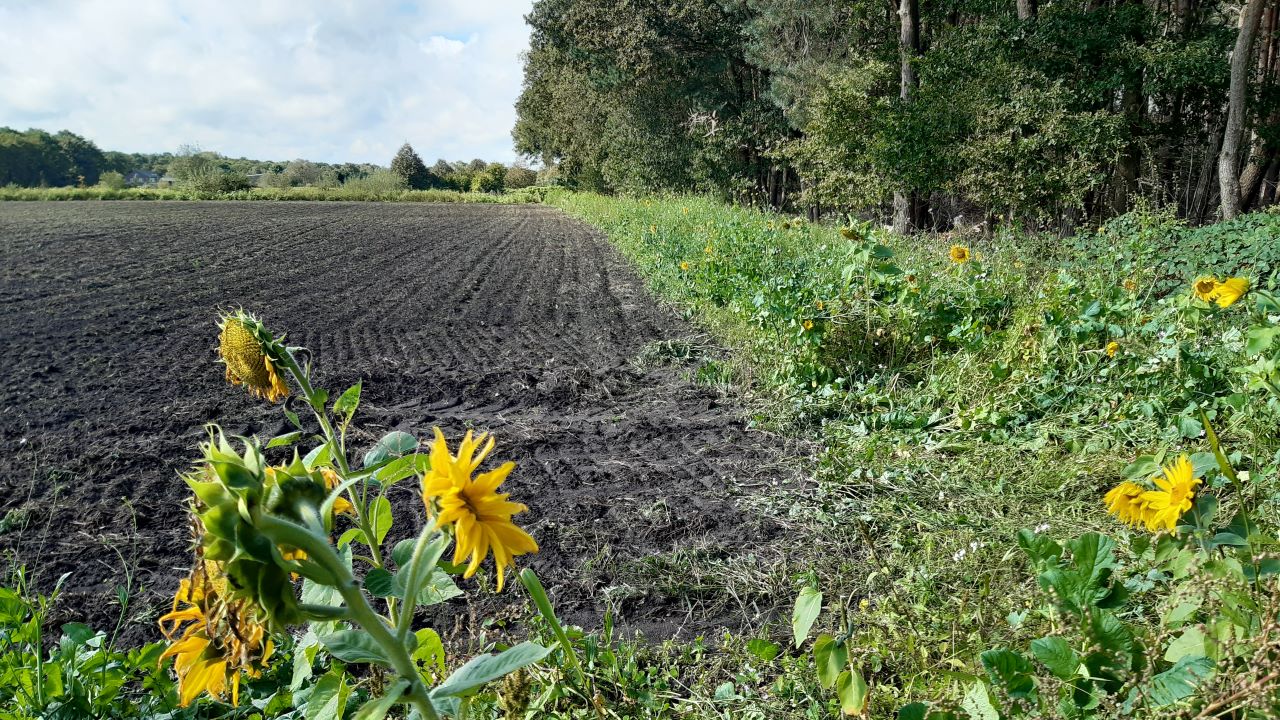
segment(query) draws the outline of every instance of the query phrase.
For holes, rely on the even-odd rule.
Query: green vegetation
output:
[[[988,704],[1015,718],[1018,704],[1055,717],[1169,716],[1180,701],[1199,709],[1238,704],[1242,687],[1260,718],[1280,704],[1280,648],[1275,643],[1276,505],[1280,498],[1280,402],[1263,387],[1276,375],[1274,282],[1280,214],[1256,214],[1216,226],[1190,229],[1165,213],[1136,212],[1067,241],[1006,231],[991,236],[902,238],[861,223],[837,228],[688,197],[648,200],[552,193],[548,201],[604,229],[659,294],[682,306],[737,351],[728,362],[708,359],[693,369],[695,376],[738,385],[758,395],[762,423],[822,440],[811,487],[742,501],[789,522],[786,559],[761,578],[788,577],[796,590],[822,593],[817,666],[744,660],[762,676],[734,686],[723,712],[822,716],[838,697],[821,665],[837,656],[871,686],[869,714],[881,718],[914,701],[977,718]],[[1145,480],[1183,452],[1189,455],[1206,489],[1175,537],[1130,530],[1107,515],[1102,496],[1121,479]],[[1263,284],[1257,295],[1223,309],[1192,297],[1191,282],[1209,273],[1243,275]],[[1089,666],[1109,679],[1082,680],[1074,666],[1035,664],[1048,645],[1085,653],[1100,642],[1114,654]],[[1056,706],[1064,685],[1097,702]],[[1096,638],[1086,628],[1103,621],[1115,635]],[[1209,434],[1216,427],[1226,456],[1220,464]],[[841,687],[847,696],[859,686],[848,678]],[[1247,508],[1261,528],[1240,519]],[[926,717],[923,705],[902,717]],[[768,643],[790,634],[776,627]]]
[[[1227,217],[1274,202],[1277,157],[1275,25],[1259,0],[1238,4],[1211,0],[1164,4],[1092,1],[976,3],[759,0],[748,3],[685,3],[666,0],[640,5],[594,0],[539,0],[527,19],[533,31],[514,135],[519,150],[538,157],[568,187],[603,192],[708,192],[746,204],[894,218],[896,228],[941,230],[1002,221],[1071,231],[1130,211],[1143,201],[1174,207],[1178,215],[1202,223],[1221,205]]]

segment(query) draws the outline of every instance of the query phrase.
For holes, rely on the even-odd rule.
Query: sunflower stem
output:
[[[318,403],[316,393],[307,374],[300,366],[289,348],[283,348],[283,363],[289,372],[293,375],[318,421],[332,452],[344,480],[351,474],[343,445],[339,441],[323,404]],[[361,492],[359,498],[348,489],[348,494],[356,513],[358,526],[368,541],[375,566],[380,568],[384,567],[384,561],[368,519],[365,504],[367,493]],[[362,489],[368,485],[361,481]]]
[[[336,579],[335,587],[346,605],[347,619],[359,626],[378,644],[392,667],[410,685],[404,696],[418,710],[424,720],[439,720],[439,716],[430,700],[428,691],[404,644],[393,635],[384,619],[374,611],[353,575],[336,553],[326,537],[321,537],[304,527],[279,517],[264,514],[258,517],[257,527],[277,544],[287,544],[304,550],[318,563],[330,571]]]
[[[396,618],[397,638],[402,644],[406,639],[411,627],[411,622],[417,598],[420,588],[422,569],[419,560],[427,545],[429,539],[432,534],[430,525],[424,525],[415,545],[410,566],[410,570],[405,587],[405,601]]]

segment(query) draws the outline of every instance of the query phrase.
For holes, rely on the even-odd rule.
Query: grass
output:
[[[170,188],[135,188],[115,189],[100,187],[21,188],[14,186],[0,187],[0,201],[168,200],[175,201],[237,200],[244,201],[346,201],[415,202],[516,204],[540,202],[544,191],[540,188],[529,188],[498,194],[462,192],[450,190],[381,190],[357,187],[320,188],[316,187],[262,188],[223,193],[207,192],[178,187]]]
[[[819,442],[820,451],[810,464],[812,484],[742,498],[740,502],[785,523],[789,534],[777,565],[737,583],[733,593],[772,599],[784,612],[760,634],[785,646],[791,598],[806,584],[820,588],[828,599],[826,617],[847,616],[858,641],[853,652],[874,688],[870,716],[889,717],[906,701],[960,702],[971,679],[985,676],[978,654],[997,646],[1021,647],[1045,631],[1045,619],[1026,616],[1041,592],[1014,537],[1025,527],[1062,541],[1093,529],[1124,538],[1131,533],[1106,515],[1100,498],[1137,455],[1207,450],[1195,413],[1204,408],[1245,464],[1260,468],[1258,494],[1276,518],[1277,405],[1248,390],[1238,373],[1249,315],[1244,307],[1210,314],[1187,306],[1188,286],[1199,273],[1246,273],[1265,286],[1274,286],[1280,216],[1261,213],[1224,225],[1187,229],[1161,213],[1137,212],[1066,242],[1005,229],[992,236],[897,237],[857,223],[844,229],[722,204],[703,197],[626,198],[556,193],[546,201],[604,230],[659,295],[687,312],[733,352],[716,372],[759,406],[759,424]],[[791,652],[764,664],[728,642],[722,662],[756,669],[753,679],[722,688],[729,675],[702,670],[686,680],[699,717],[831,716],[834,700],[814,687],[812,666]],[[958,266],[947,258],[953,243],[976,250],[978,261]],[[682,568],[687,578],[718,574],[721,568]],[[1120,346],[1115,358],[1105,352],[1111,340]]]

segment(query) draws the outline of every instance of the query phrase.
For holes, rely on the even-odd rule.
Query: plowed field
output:
[[[505,488],[531,509],[519,518],[543,547],[528,563],[539,572],[563,616],[593,626],[610,602],[626,625],[658,635],[701,630],[740,617],[745,608],[679,577],[679,556],[732,558],[741,544],[770,534],[771,526],[734,507],[735,492],[781,476],[771,438],[748,430],[732,402],[687,379],[689,366],[636,361],[662,341],[689,337],[694,331],[651,299],[625,263],[595,231],[545,207],[347,203],[85,203],[0,203],[0,548],[33,572],[42,591],[68,572],[56,619],[115,625],[115,587],[131,579],[130,638],[154,639],[153,620],[189,564],[189,540],[183,505],[188,494],[177,473],[189,466],[206,422],[265,438],[288,430],[279,410],[225,384],[214,355],[216,310],[243,306],[314,353],[318,383],[335,393],[364,379],[357,455],[386,431],[400,429],[426,439],[438,424],[453,441],[468,428],[493,431],[499,444],[494,456],[519,464]],[[424,515],[413,482],[392,489],[401,536],[415,532]],[[470,593],[490,611],[519,598],[509,590],[502,598]]]

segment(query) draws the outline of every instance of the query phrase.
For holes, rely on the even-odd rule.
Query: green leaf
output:
[[[319,388],[315,388],[313,392],[313,398],[310,404],[318,413],[323,413],[329,397],[329,392],[325,389]]]
[[[359,528],[350,528],[343,533],[339,538],[336,545],[341,548],[346,546],[353,541],[357,541],[367,545],[369,544],[364,536],[363,531]]]
[[[405,568],[412,558],[412,554],[416,545],[416,539],[407,539],[399,542],[393,547],[392,554],[392,558],[396,565],[401,568]]]
[[[980,659],[993,684],[1002,687],[1010,697],[1027,699],[1035,697],[1035,681],[1031,674],[1033,669],[1029,662],[1019,653],[1003,649],[985,651],[980,655]]]
[[[748,642],[747,649],[752,655],[764,662],[770,662],[780,654],[781,649],[778,644],[762,638],[755,638]]]
[[[303,713],[304,720],[341,720],[344,714],[346,702],[351,691],[342,674],[331,673],[325,675],[317,682],[307,700]]]
[[[283,411],[291,425],[300,430],[303,429],[298,414],[286,408]]]
[[[440,637],[434,629],[424,628],[416,631],[417,646],[412,655],[413,660],[422,665],[434,668],[436,673],[444,673],[446,669],[446,663],[445,650]]]
[[[928,712],[928,706],[920,702],[914,702],[900,708],[897,713],[897,720],[925,720]]]
[[[429,456],[421,453],[412,453],[403,457],[392,460],[377,470],[372,476],[384,489],[392,486],[398,482],[413,475],[425,473],[430,468]]]
[[[390,709],[400,698],[409,686],[408,680],[400,679],[393,684],[384,695],[367,702],[357,711],[351,720],[382,720],[386,716]]]
[[[309,628],[296,644],[292,652],[293,656],[293,671],[289,689],[296,692],[306,681],[312,677],[314,660],[319,647],[319,641],[313,630]]]
[[[400,431],[393,431],[383,436],[363,457],[363,467],[368,468],[383,462],[388,459],[403,456],[415,451],[418,445],[417,439],[410,434]]]
[[[451,575],[436,567],[418,594],[417,605],[425,607],[442,603],[459,596],[463,595],[463,591],[458,588]]]
[[[868,698],[868,687],[864,677],[858,669],[843,671],[836,679],[836,692],[840,701],[842,712],[846,715],[859,715],[863,713],[866,707]]]
[[[365,577],[363,585],[366,591],[372,596],[383,598],[403,595],[403,590],[395,575],[383,568],[376,567],[369,570]]]
[[[1182,437],[1189,438],[1196,438],[1204,433],[1203,425],[1196,419],[1186,416],[1180,416],[1175,422],[1178,430]]]
[[[1130,480],[1140,480],[1145,479],[1159,472],[1161,468],[1154,455],[1144,455],[1138,457],[1124,469],[1123,474],[1124,478]]]
[[[831,636],[824,633],[815,640],[813,650],[820,685],[825,689],[830,689],[835,683],[840,674],[848,669],[848,649],[846,645],[838,642]]]
[[[335,403],[333,407],[334,413],[348,422],[357,410],[360,400],[362,381],[358,382],[344,391]]]
[[[1199,686],[1214,674],[1214,663],[1206,656],[1186,656],[1179,659],[1174,666],[1152,678],[1148,685],[1146,694],[1152,706],[1162,707],[1174,704],[1192,695]]]
[[[304,456],[303,461],[304,466],[309,470],[319,466],[327,465],[330,461],[331,457],[329,444],[327,442],[310,451]]]
[[[502,677],[515,670],[538,661],[551,652],[551,648],[546,648],[531,642],[523,642],[496,655],[486,654],[475,657],[457,670],[443,683],[431,692],[432,698],[453,696],[460,697],[471,694],[486,683]]]
[[[1208,650],[1207,639],[1203,630],[1198,626],[1193,625],[1189,627],[1177,638],[1170,643],[1163,656],[1166,661],[1176,663],[1184,657],[1193,656],[1205,656]]]
[[[965,712],[970,720],[1000,720],[999,713],[992,703],[988,693],[982,682],[976,682],[971,685],[961,703],[961,707]]]
[[[812,587],[806,587],[798,595],[793,613],[792,625],[795,647],[800,647],[807,637],[821,610],[823,596],[820,591]]]
[[[346,663],[376,663],[384,665],[390,664],[382,649],[374,639],[368,633],[361,630],[344,630],[324,635],[318,638],[332,656]]]
[[[370,520],[375,537],[377,545],[381,546],[393,523],[392,511],[390,502],[385,495],[381,495],[374,500]]]
[[[283,434],[275,437],[268,441],[265,448],[272,448],[290,445],[296,442],[303,437],[304,433],[300,430]]]
[[[1077,677],[1081,661],[1078,655],[1066,640],[1060,637],[1046,637],[1031,641],[1030,647],[1033,654],[1052,674],[1062,680],[1071,680]]]

